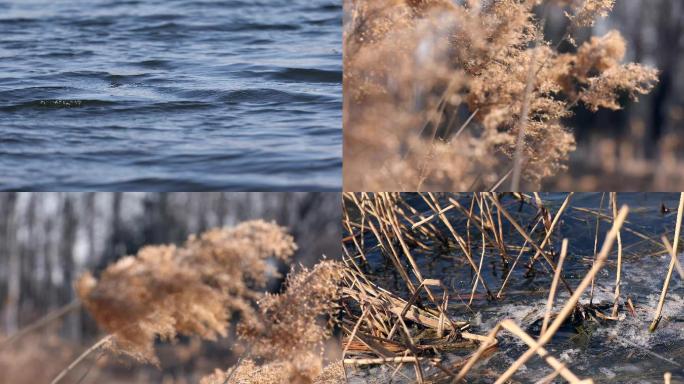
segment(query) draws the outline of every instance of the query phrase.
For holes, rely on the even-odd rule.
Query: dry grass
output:
[[[632,63],[623,63],[626,48],[624,39],[617,30],[578,44],[573,39],[573,30],[589,25],[612,9],[612,0],[525,0],[454,1],[446,0],[347,0],[344,45],[345,143],[344,190],[354,191],[477,190],[489,189],[502,184],[537,186],[546,178],[556,175],[565,168],[569,155],[575,148],[575,138],[562,123],[579,103],[591,110],[620,108],[619,97],[626,94],[633,99],[651,90],[657,81],[657,71]],[[559,7],[565,9],[571,24],[563,40],[577,45],[575,52],[562,53],[542,33],[548,11]]]
[[[97,278],[86,274],[78,283],[83,304],[107,333],[103,338],[66,367],[52,382],[76,377],[74,366],[108,351],[127,354],[143,362],[155,362],[159,340],[174,340],[178,334],[207,339],[229,334],[232,323],[240,358],[232,367],[220,367],[200,381],[204,384],[245,383],[288,383],[309,384],[342,383],[352,371],[378,365],[389,367],[392,374],[378,381],[402,379],[411,382],[446,382],[469,381],[508,382],[528,360],[538,355],[549,366],[548,382],[559,376],[572,383],[592,382],[575,374],[572,366],[560,361],[544,348],[571,315],[618,322],[622,311],[634,312],[634,305],[625,292],[616,289],[608,310],[579,301],[590,294],[596,280],[619,288],[622,278],[605,278],[598,274],[608,262],[617,265],[634,250],[634,242],[622,243],[621,237],[627,232],[663,254],[677,255],[670,242],[651,238],[628,226],[628,207],[619,208],[620,194],[609,196],[610,212],[595,211],[571,205],[574,195],[570,193],[554,213],[539,195],[479,193],[462,196],[425,193],[412,195],[428,208],[420,213],[406,200],[407,195],[395,193],[345,194],[343,223],[349,234],[343,239],[344,263],[324,260],[311,269],[295,268],[288,275],[280,293],[264,293],[269,276],[277,276],[270,260],[289,260],[297,246],[283,227],[259,221],[243,223],[233,228],[216,229],[190,239],[182,246],[156,246],[147,248],[110,266]],[[494,301],[517,294],[506,287],[514,270],[552,275],[540,336],[535,337],[514,321],[506,318],[482,334],[467,320],[482,300]],[[602,243],[598,238],[591,265],[576,286],[565,280],[563,266],[572,238],[563,240],[559,258],[555,256],[556,240],[566,217],[582,213],[592,222],[609,222],[611,227]],[[421,258],[437,249],[455,249],[453,268],[464,268],[472,274],[472,286],[462,290],[432,277],[421,268]],[[502,373],[488,367],[487,359],[500,346],[496,335],[506,331],[530,347]],[[369,269],[369,253],[379,251],[400,287],[388,288]],[[483,267],[494,257],[510,270],[499,286],[491,286],[482,275]],[[668,283],[679,263],[672,257],[659,304],[654,313],[656,325],[667,300]],[[537,215],[527,217],[512,213],[519,203],[536,208]],[[678,239],[684,208],[684,197],[682,193],[674,235]],[[554,304],[557,289],[567,291],[568,300]],[[0,353],[0,365],[6,364],[11,355]],[[340,344],[332,335],[338,329],[343,336]],[[23,343],[12,340],[10,352]]]
[[[288,261],[297,248],[292,238],[281,226],[261,221],[249,221],[232,228],[213,229],[197,237],[193,236],[182,246],[152,246],[142,249],[137,255],[124,257],[106,269],[98,279],[87,273],[77,281],[77,291],[86,308],[108,335],[84,353],[52,381],[57,382],[66,376],[72,368],[96,350],[105,349],[130,356],[142,362],[158,363],[154,345],[157,339],[173,341],[178,334],[212,340],[228,336],[231,322],[236,322],[235,331],[238,343],[244,351],[237,364],[225,371],[220,370],[204,379],[203,383],[315,383],[319,376],[329,377],[340,369],[333,366],[325,369],[325,346],[335,325],[342,266],[334,261],[323,260],[312,269],[293,269],[287,277],[282,292],[274,294],[263,293],[270,278],[279,277],[272,260]]]
[[[422,199],[429,209],[418,213],[406,200],[408,195],[396,193],[346,193],[344,221],[349,235],[344,240],[348,269],[345,273],[343,303],[345,315],[342,328],[345,335],[344,362],[348,369],[371,365],[386,365],[397,379],[401,374],[410,382],[457,382],[464,380],[507,382],[531,357],[540,356],[552,369],[545,383],[559,376],[572,383],[592,382],[591,378],[583,379],[573,373],[572,368],[551,355],[544,347],[571,316],[604,321],[619,321],[622,310],[634,313],[634,304],[620,289],[623,258],[638,243],[623,244],[622,233],[628,232],[661,253],[676,254],[667,241],[663,244],[627,226],[628,207],[619,208],[619,194],[610,194],[610,215],[571,206],[573,194],[569,194],[554,215],[538,195],[515,195],[516,200],[503,202],[500,195],[489,193],[474,193],[459,198],[429,193],[412,194],[410,199]],[[516,292],[506,292],[506,284],[516,268],[526,268],[528,273],[548,273],[552,278],[539,337],[530,336],[521,325],[510,319],[500,321],[486,336],[474,334],[467,320],[472,312],[473,298],[476,294],[480,299],[499,300]],[[597,247],[589,269],[575,286],[564,280],[562,267],[571,239],[564,239],[560,245],[560,256],[556,257],[552,240],[558,234],[563,218],[580,212],[596,220],[610,221],[611,227],[601,245],[596,231]],[[455,249],[454,268],[469,268],[472,278],[472,288],[465,294],[421,272],[417,259],[440,253],[442,249]],[[496,337],[502,331],[508,332],[528,345],[529,349],[503,372],[492,375],[487,366],[487,358],[499,344]],[[616,268],[615,281],[607,284],[616,287],[608,309],[601,309],[593,304],[579,303],[582,297],[592,295],[595,281],[607,262]],[[390,271],[399,277],[401,288],[392,290],[381,286],[382,277],[374,275],[368,261],[368,252],[381,255]],[[499,287],[488,286],[480,274],[486,258],[499,257],[509,271]],[[532,205],[538,213],[521,224],[510,211],[519,204]],[[553,311],[557,287],[566,290],[570,298],[563,301],[560,310]],[[663,299],[677,259],[673,255],[661,298]],[[414,377],[401,368],[405,365],[413,365]],[[455,351],[461,358],[446,360],[446,356]],[[427,366],[437,367],[436,373],[425,374]],[[657,319],[663,304],[661,300],[654,315]],[[679,237],[680,220],[672,232]],[[371,245],[366,242],[369,235],[375,240]]]
[[[114,336],[115,350],[147,362],[156,362],[154,343],[156,337],[171,341],[177,334],[194,335],[207,339],[226,336],[233,311],[239,313],[243,322],[258,321],[258,315],[251,305],[267,281],[267,276],[277,274],[268,260],[273,257],[288,261],[296,248],[293,239],[280,226],[260,221],[245,222],[234,228],[212,230],[199,237],[191,237],[183,247],[169,246],[151,246],[143,248],[136,256],[124,257],[106,269],[98,279],[87,273],[77,281],[77,291],[85,306],[101,327]]]

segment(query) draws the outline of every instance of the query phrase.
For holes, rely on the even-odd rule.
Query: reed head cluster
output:
[[[106,269],[98,279],[87,273],[78,280],[76,286],[79,297],[100,326],[113,335],[113,347],[115,351],[124,353],[142,361],[157,362],[153,347],[155,338],[172,339],[178,334],[198,336],[207,339],[225,336],[233,313],[239,313],[242,321],[257,321],[258,315],[252,304],[260,295],[269,277],[278,273],[268,259],[273,257],[287,261],[297,249],[293,239],[281,226],[261,221],[249,221],[232,228],[213,229],[197,237],[191,236],[183,246],[166,245],[145,247],[135,256],[124,257]]]
[[[265,293],[267,281],[279,275],[271,260],[290,261],[297,247],[285,228],[263,221],[248,221],[231,228],[213,229],[199,236],[191,236],[183,246],[165,245],[144,247],[137,255],[124,257],[106,269],[98,279],[87,273],[77,281],[77,291],[84,304],[100,326],[112,335],[108,348],[144,362],[159,363],[154,347],[155,339],[170,340],[181,334],[210,340],[229,335],[229,326],[235,318],[236,345],[244,351],[242,362],[226,371],[220,370],[202,379],[202,383],[223,383],[230,377],[233,383],[314,383],[322,375],[331,375],[331,368],[324,369],[324,343],[329,340],[337,317],[342,265],[336,261],[323,260],[312,268],[291,269],[280,293]]]
[[[619,96],[626,94],[634,98],[651,90],[657,81],[657,71],[634,63],[623,63],[626,50],[624,39],[617,30],[579,44],[572,38],[574,30],[591,25],[612,10],[613,0],[476,0],[462,1],[440,0],[347,0],[344,47],[345,75],[345,190],[464,190],[491,187],[511,170],[511,159],[518,153],[524,164],[523,178],[534,185],[564,168],[569,153],[575,149],[574,136],[562,122],[580,102],[593,111],[603,108],[619,109]],[[543,26],[547,12],[561,7],[568,17],[568,32],[562,40],[575,48],[565,53],[544,36]],[[366,168],[369,163],[380,165],[371,171]]]

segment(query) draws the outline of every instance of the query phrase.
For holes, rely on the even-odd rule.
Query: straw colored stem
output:
[[[478,269],[476,272],[477,275],[472,288],[470,298],[467,305],[471,305],[473,301],[477,286],[477,281],[479,276],[481,276],[481,271],[486,251],[486,247],[485,238],[484,234],[482,234],[482,250],[480,259]]]
[[[413,356],[404,356],[406,357],[398,356],[400,357],[380,358],[373,358],[351,359],[343,359],[344,364],[349,365],[354,365],[358,366],[365,365],[373,365],[389,363],[416,363],[426,359],[422,358]],[[436,359],[434,360],[438,362],[440,360]]]
[[[519,192],[524,150],[524,144],[525,133],[530,107],[530,99],[534,86],[534,82],[536,69],[535,68],[538,49],[535,47],[533,51],[529,66],[525,90],[523,96],[522,108],[518,124],[518,132],[514,157],[513,175],[511,182],[511,192]]]
[[[468,249],[465,241],[455,230],[448,219],[444,214],[440,214],[439,216],[459,245],[461,249],[465,255],[468,262],[473,270],[477,274],[477,278],[481,283],[483,287],[489,296],[492,297],[491,291],[485,281],[482,277],[478,271],[478,268],[473,259]],[[439,204],[436,198],[432,193],[428,193],[428,195],[432,201],[432,203],[436,209],[434,210],[438,211],[441,209]],[[425,199],[426,203],[430,200]]]
[[[615,287],[614,298],[614,302],[612,312],[612,316],[615,317],[617,316],[620,293],[621,285],[622,256],[622,247],[621,234],[618,230],[617,237],[617,247],[618,251],[617,258],[617,266]],[[611,195],[613,215],[614,219],[617,215],[617,193],[612,191]]]
[[[625,205],[620,211],[611,229],[607,235],[596,261],[590,270],[581,282],[559,314],[551,324],[546,332],[540,336],[537,346],[528,350],[521,356],[497,379],[496,384],[503,384],[523,365],[536,353],[538,348],[546,344],[553,336],[574,309],[581,296],[590,284],[592,279],[602,267],[606,260],[614,242],[618,232],[624,221],[629,210]]]
[[[675,233],[673,243],[673,253],[676,257],[672,257],[664,283],[656,310],[654,316],[653,320],[649,327],[649,331],[653,332],[656,330],[660,320],[663,307],[670,281],[675,265],[682,221],[682,216],[684,212],[684,191],[680,195],[680,199],[677,216]]]
[[[501,326],[518,337],[530,347],[530,350],[534,350],[541,357],[565,379],[572,384],[589,383],[594,382],[591,380],[582,380],[580,379],[562,363],[554,357],[529,335],[519,327],[516,323],[508,319],[501,322]]]
[[[11,335],[7,339],[0,341],[0,350],[12,344],[26,335],[31,333],[62,317],[71,312],[80,308],[82,304],[77,300],[73,300],[72,302],[51,312],[29,325],[28,325],[17,332]]]
[[[675,254],[671,244],[670,243],[668,239],[664,236],[661,239],[663,242],[668,254],[670,254],[673,259],[676,268],[682,279],[684,279],[684,269],[681,264],[680,264],[676,254]]]
[[[570,192],[566,197],[563,203],[554,217],[544,238],[541,244],[541,246],[537,247],[535,255],[532,258],[532,264],[538,258],[540,254],[543,254],[543,249],[547,244],[550,240],[552,234],[557,224],[560,220],[562,214],[568,206],[569,203],[575,192]]]
[[[568,239],[563,239],[561,248],[561,252],[550,290],[549,295],[547,302],[546,310],[540,334],[544,334],[546,332],[552,311],[555,296],[559,278],[561,273],[563,263],[567,253]]]
[[[497,344],[496,336],[501,328],[501,324],[497,324],[495,328],[490,331],[486,338],[486,341],[482,341],[479,347],[476,351],[467,361],[465,365],[461,369],[456,377],[452,380],[452,384],[457,383],[463,379],[468,372],[477,362],[484,353],[492,346]]]
[[[596,220],[595,237],[593,257],[595,261],[598,249],[598,236],[599,234],[601,213],[605,196],[605,192],[602,193],[598,212],[597,211]],[[591,283],[589,304],[593,303],[594,285],[594,279],[592,279]]]
[[[546,236],[540,245],[537,245],[528,234],[503,206],[495,195],[491,194],[491,199],[497,207],[504,215],[514,227],[537,251],[536,255],[542,255],[555,273],[556,267],[553,262],[543,250],[553,231],[553,227],[551,227]],[[573,193],[570,193],[567,197],[556,216],[552,225],[557,221]],[[572,289],[567,282],[561,276],[561,280],[568,291],[572,294]]]
[[[55,384],[59,382],[72,370],[89,355],[103,346],[111,340],[113,336],[112,335],[108,335],[99,340],[99,341],[85,351],[56,376],[51,382],[50,384]]]
[[[509,280],[519,260],[522,256],[526,248],[528,242],[526,239],[519,251],[518,255],[512,264],[496,296],[497,299],[501,298],[503,292],[506,287]],[[535,224],[532,228],[531,232],[534,233],[537,227],[543,220],[542,218],[538,218]]]

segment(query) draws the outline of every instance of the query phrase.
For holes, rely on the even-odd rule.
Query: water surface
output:
[[[628,204],[631,210],[624,228],[621,232],[624,253],[621,289],[622,304],[629,297],[636,309],[634,315],[621,306],[620,321],[586,322],[562,327],[545,348],[582,378],[592,377],[596,382],[649,383],[663,383],[663,372],[672,372],[674,382],[684,381],[684,283],[676,273],[672,278],[659,328],[651,334],[648,330],[670,260],[658,243],[664,234],[672,241],[679,194],[643,193],[618,193],[618,204]],[[528,246],[498,301],[487,300],[481,285],[469,311],[464,304],[470,296],[474,276],[461,251],[452,243],[447,247],[429,238],[420,238],[430,249],[415,248],[411,250],[424,277],[440,279],[448,287],[453,298],[450,302],[449,313],[455,320],[469,320],[475,333],[485,335],[503,319],[512,319],[532,335],[544,313],[552,274],[540,261],[531,274],[524,265],[535,251]],[[596,213],[601,205],[601,193],[576,193],[552,238],[552,247],[558,252],[562,238],[569,238],[569,250],[563,269],[563,275],[571,287],[576,287],[590,268],[593,260],[596,223]],[[512,364],[528,347],[517,338],[503,331],[498,350],[473,371],[472,382],[490,382]],[[369,230],[364,239],[370,263],[368,272],[384,287],[408,297],[405,286],[379,251],[373,234]],[[616,254],[614,250],[597,278],[592,304],[611,306],[613,302],[616,270]],[[497,250],[487,247],[481,273],[494,295],[499,291],[509,270],[503,264]],[[539,244],[544,234],[541,228],[527,225],[535,222],[536,208],[506,196],[501,201]],[[538,382],[552,371],[544,361],[534,357],[514,377],[514,382]],[[356,371],[351,382],[360,383],[372,377],[392,377],[395,367],[386,366]],[[466,219],[458,210],[450,210],[446,214],[458,233],[465,237]],[[567,194],[541,194],[552,214],[556,213]],[[502,231],[508,245],[523,245],[524,239],[507,223]],[[424,217],[432,213],[423,201],[415,195],[405,195],[409,203]],[[481,252],[480,233],[473,229],[471,240],[478,263]],[[448,204],[448,197],[458,196],[464,206],[469,207],[470,195],[443,195],[441,199],[442,208]],[[558,288],[557,312],[570,296],[561,284]],[[610,221],[602,221],[599,230],[599,248],[610,226]],[[445,361],[458,361],[466,352],[443,355]],[[433,220],[434,224],[450,239],[449,231],[439,220]],[[413,369],[409,364],[403,372],[408,377],[414,377]],[[602,213],[610,215],[607,193]],[[435,368],[427,367],[426,375],[439,373]],[[580,302],[589,304],[589,294],[585,293]],[[395,374],[395,382],[411,382]],[[347,244],[350,252],[354,252],[353,244]],[[511,252],[511,258],[515,258],[518,252]],[[671,211],[663,213],[663,205]],[[610,307],[602,312],[610,314]]]
[[[221,1],[197,0],[16,0],[0,3],[0,189],[73,190],[324,190],[341,188],[341,1],[332,0],[242,0]]]

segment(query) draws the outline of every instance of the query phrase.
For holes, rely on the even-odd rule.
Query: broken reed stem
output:
[[[500,178],[498,182],[491,187],[486,189],[490,192],[495,192],[507,179],[512,174],[513,170],[513,168],[511,168],[505,175]],[[474,188],[470,188],[471,190]]]
[[[568,239],[563,239],[559,259],[550,290],[545,313],[541,330],[540,335],[545,333],[547,329],[548,323],[550,319],[551,314],[556,291],[563,264],[565,258],[567,253]]]
[[[452,138],[452,140],[456,139],[465,129],[475,117],[479,112],[481,110],[478,108],[476,108],[462,125]]]
[[[363,309],[363,311],[361,315],[357,321],[353,329],[342,353],[342,358],[344,359],[349,348],[354,339],[359,328],[368,313],[369,308],[368,307]]]
[[[67,374],[88,356],[88,355],[102,347],[112,339],[113,335],[107,335],[101,339],[96,343],[85,351],[71,363],[63,370],[52,380],[50,384],[55,384],[62,380]]]
[[[629,210],[627,206],[623,206],[620,210],[615,220],[611,229],[607,235],[596,261],[590,270],[580,283],[561,311],[549,327],[548,331],[540,336],[537,346],[529,349],[521,356],[496,380],[495,384],[503,384],[528,360],[536,353],[539,348],[546,344],[550,340],[574,309],[581,296],[590,284],[591,280],[602,267],[606,260],[614,242],[618,232],[624,221]]]
[[[526,239],[525,241],[520,249],[518,255],[512,264],[505,279],[504,280],[496,296],[497,299],[500,299],[504,290],[505,289],[510,278],[514,270],[514,269],[525,250],[528,243]],[[539,218],[535,224],[530,232],[533,234],[537,227],[543,220],[542,218]]]
[[[670,254],[673,259],[676,268],[682,279],[684,279],[684,270],[678,260],[677,256],[674,252],[673,248],[668,239],[664,236],[661,239],[666,249],[668,254]]]
[[[554,217],[544,238],[541,244],[537,249],[535,255],[531,258],[531,263],[534,263],[540,254],[543,253],[543,249],[549,241],[558,222],[560,221],[560,217],[567,207],[570,201],[574,194],[574,192],[570,192],[566,197],[564,201],[558,211]]]
[[[49,313],[32,323],[26,326],[17,332],[11,335],[6,339],[2,340],[0,343],[0,350],[12,344],[26,335],[36,330],[45,326],[53,321],[58,319],[75,310],[80,308],[81,304],[79,300],[75,299],[72,302]]]
[[[454,238],[465,255],[468,262],[477,275],[477,279],[480,281],[488,296],[493,297],[491,291],[479,272],[472,258],[470,250],[469,250],[465,241],[455,230],[446,216],[443,213],[438,215],[442,221],[446,226]],[[441,209],[438,201],[432,193],[428,193],[428,195],[432,201],[431,204],[429,200],[423,196],[423,198],[428,205],[432,206],[437,213]],[[484,229],[479,228],[484,234]],[[456,206],[460,208],[460,205]],[[477,222],[473,221],[477,225]]]
[[[419,361],[429,360],[433,362],[440,362],[440,359],[429,359],[413,356],[400,357],[374,358],[345,359],[343,361],[345,365],[355,365],[359,366],[364,365],[375,365],[389,363],[412,363],[417,364],[421,362]]]
[[[434,219],[435,217],[452,209],[456,207],[452,203],[452,205],[447,206],[439,211],[430,215],[415,223],[411,226],[411,229],[415,229],[420,226]]]
[[[371,220],[368,221],[369,227],[380,245],[390,257],[391,260],[394,265],[407,286],[410,293],[415,293],[416,289],[411,280],[406,270],[400,260],[397,252],[394,247],[392,239],[385,229],[385,223],[382,217],[373,205],[369,204],[370,206],[371,214],[377,219],[379,230],[376,227]],[[356,194],[350,194],[361,211],[363,208],[356,198]],[[382,231],[383,236],[380,235],[380,231]],[[387,239],[386,243],[383,239]]]
[[[482,340],[479,347],[476,351],[467,361],[463,366],[456,377],[452,380],[452,384],[457,383],[463,379],[468,372],[476,363],[483,354],[491,347],[498,343],[496,336],[501,329],[501,325],[499,322],[489,333],[486,337],[486,340]]]
[[[673,245],[673,253],[674,255],[671,259],[658,304],[654,316],[653,320],[649,327],[649,331],[653,332],[656,330],[660,320],[662,311],[670,280],[674,269],[680,235],[682,220],[682,216],[684,212],[684,191],[680,195],[680,199],[677,216]]]
[[[398,220],[393,210],[389,207],[387,207],[389,219],[390,219],[390,225],[394,231],[397,239],[398,239],[402,249],[412,268],[414,274],[422,284],[424,279],[417,264],[414,259],[399,229],[400,227]],[[434,303],[436,303],[436,300],[431,290],[425,285],[425,290],[430,300]],[[383,194],[387,197],[389,196],[386,193]]]
[[[617,316],[621,285],[622,254],[622,249],[621,234],[618,230],[617,237],[617,246],[618,250],[617,259],[617,266],[615,288],[613,309],[612,310],[612,316],[615,317]],[[617,192],[611,192],[612,209],[614,219],[617,215]]]
[[[362,245],[358,242],[354,233],[347,209],[346,204],[342,203],[343,213],[343,221],[348,231],[351,235],[351,238],[362,259],[364,263],[368,263]],[[361,229],[361,239],[363,239],[363,226]],[[361,214],[365,214],[364,212],[360,212]]]
[[[486,251],[486,245],[484,233],[481,233],[482,241],[482,250],[481,257],[479,263],[478,269],[476,272],[476,277],[471,291],[470,300],[469,298],[468,306],[472,304],[478,283],[478,276],[480,276],[483,262]],[[480,211],[480,215],[482,215],[482,211]]]
[[[602,192],[599,208],[596,217],[595,240],[594,245],[593,262],[595,261],[598,249],[597,248],[601,214],[602,209],[605,196],[605,192]],[[594,285],[594,279],[592,277],[589,302],[591,306],[593,301]]]
[[[541,255],[551,267],[551,268],[555,273],[556,266],[553,262],[543,250],[553,231],[553,227],[550,228],[541,245],[537,245],[531,238],[529,235],[503,206],[498,200],[495,194],[489,194],[491,199],[497,207],[504,215],[518,232],[535,248],[537,252],[534,256]],[[566,198],[563,205],[554,218],[554,222],[557,222],[562,212],[573,194],[572,191]],[[561,277],[561,280],[568,291],[571,295],[574,292],[565,279]],[[534,257],[530,262],[534,263]]]
[[[565,379],[572,384],[589,383],[594,382],[591,380],[582,380],[580,379],[562,363],[554,357],[529,335],[519,327],[516,323],[509,319],[501,321],[501,326],[519,338],[529,346],[531,350],[535,351],[541,357]]]

